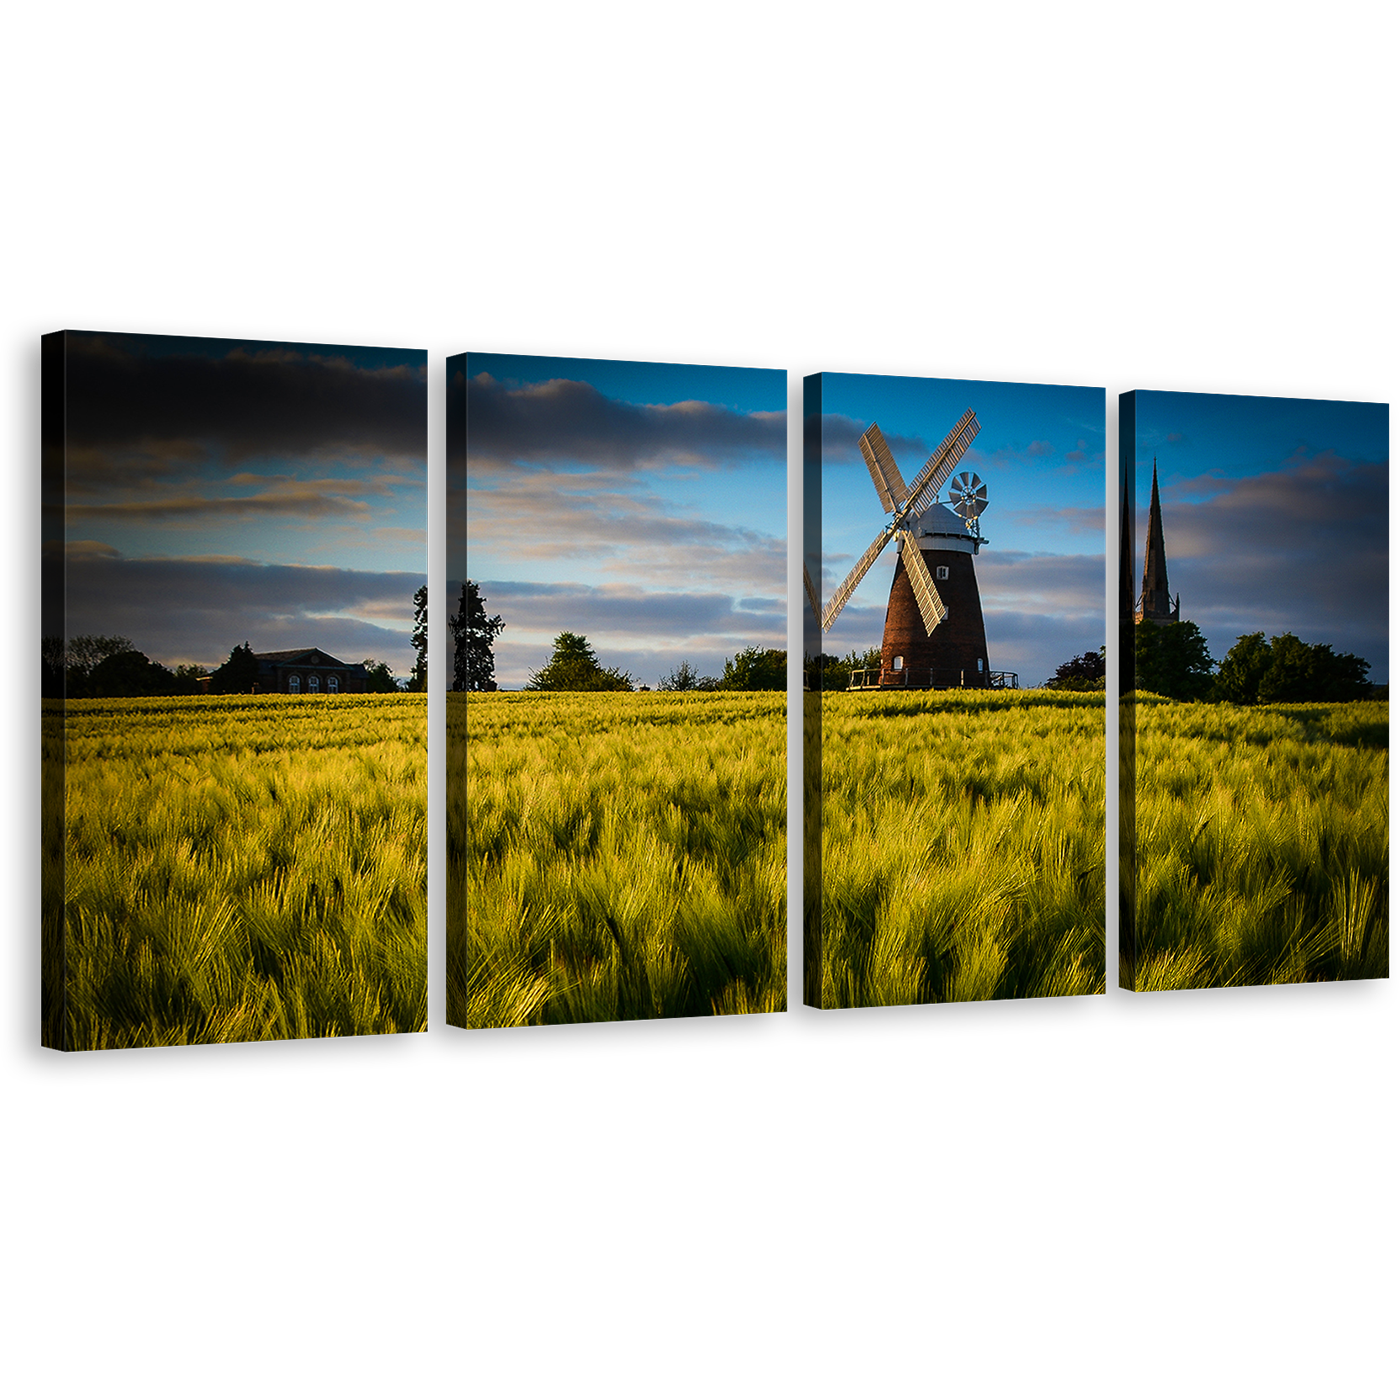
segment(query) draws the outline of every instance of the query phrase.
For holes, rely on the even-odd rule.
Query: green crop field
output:
[[[1139,692],[1136,724],[1137,934],[1136,967],[1125,958],[1122,982],[1142,990],[1381,977],[1388,975],[1388,703],[1236,705],[1175,703]]]
[[[821,1004],[826,1008],[1102,993],[1105,988],[1105,704],[1103,695],[1044,691],[868,693],[836,691],[822,694]]]
[[[56,912],[45,932],[45,1040],[74,1049],[424,1030],[426,1025],[426,695],[245,696],[75,701],[45,709],[45,798],[57,797],[59,745],[66,744],[66,800],[45,801],[45,910],[65,909],[66,945],[60,952]],[[67,848],[58,862],[60,823]]]
[[[448,1020],[481,1027],[784,1010],[786,1003],[786,697],[780,693],[501,693],[449,696],[449,735],[465,738],[465,782],[449,782]]]

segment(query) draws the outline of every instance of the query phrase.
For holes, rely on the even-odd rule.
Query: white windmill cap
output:
[[[938,535],[943,534],[966,537],[968,533],[962,519],[945,505],[935,502],[925,509],[918,518],[918,524],[912,533]]]

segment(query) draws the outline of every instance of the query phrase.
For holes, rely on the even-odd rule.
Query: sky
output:
[[[1262,631],[1269,637],[1290,631],[1304,641],[1359,655],[1371,664],[1369,680],[1388,684],[1388,406],[1354,402],[1141,391],[1137,392],[1134,588],[1140,592],[1154,458],[1157,465],[1170,590],[1181,597],[1181,618],[1198,624],[1217,663],[1241,635]]]
[[[872,423],[879,424],[907,484],[968,408],[975,410],[981,430],[953,473],[975,472],[987,487],[988,505],[979,522],[986,540],[975,561],[991,670],[1016,672],[1022,688],[1041,684],[1063,662],[1105,644],[1105,391],[1099,388],[866,375],[824,374],[822,404],[821,596],[825,603],[887,521],[857,443]],[[892,542],[867,574],[823,640],[824,652],[840,656],[880,645],[897,552]]]
[[[124,635],[154,661],[215,667],[245,640],[255,652],[315,646],[349,663],[373,657],[405,677],[411,668],[412,595],[426,580],[426,354],[422,351],[72,332],[67,335],[64,536],[68,635]]]
[[[517,690],[551,657],[554,638],[563,630],[585,635],[604,666],[620,668],[648,687],[685,660],[702,675],[721,675],[725,660],[748,646],[786,646],[786,378],[784,371],[472,353],[467,358],[467,575],[478,583],[488,615],[500,615],[506,624],[494,647],[497,684]]]

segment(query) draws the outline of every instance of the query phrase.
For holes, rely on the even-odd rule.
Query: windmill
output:
[[[965,471],[949,482],[949,478],[980,429],[974,410],[968,409],[907,487],[879,426],[873,422],[858,443],[883,508],[892,516],[831,598],[821,616],[823,631],[828,631],[863,578],[892,539],[897,540],[899,552],[885,622],[880,683],[938,687],[966,685],[984,687],[991,683],[980,598],[972,560],[984,542],[978,521],[987,504],[986,487],[975,474]],[[950,487],[947,505],[939,497],[945,483]]]

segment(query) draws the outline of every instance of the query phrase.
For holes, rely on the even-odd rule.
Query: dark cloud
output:
[[[704,466],[725,465],[761,454],[783,462],[786,452],[786,418],[785,411],[740,413],[718,404],[696,401],[644,406],[609,398],[588,383],[561,379],[511,389],[483,372],[467,383],[468,450],[474,472],[483,458],[507,462],[579,462],[605,468],[630,470],[665,464]]]
[[[1388,679],[1388,464],[1347,460],[1328,452],[1297,459],[1280,469],[1239,480],[1208,476],[1175,482],[1163,493],[1163,521],[1170,586],[1182,598],[1182,616],[1200,625],[1217,660],[1245,632],[1263,631],[1270,635],[1289,631],[1311,643],[1326,643],[1363,656],[1372,663],[1372,680]],[[1148,511],[1138,510],[1137,586],[1140,582]]]
[[[1029,455],[1034,456],[1047,456],[1052,454],[1054,450],[1053,445],[1047,440],[1035,440],[1030,443],[1027,450]]]
[[[864,467],[864,461],[859,449],[859,439],[870,427],[872,423],[841,414],[823,414],[822,419],[822,452],[824,464],[838,464],[844,459]],[[909,437],[896,434],[884,434],[888,445],[907,482],[912,481],[932,450],[921,437]]]
[[[235,645],[248,640],[256,651],[316,645],[348,661],[374,654],[403,674],[411,668],[412,594],[426,578],[412,573],[374,573],[340,568],[269,565],[241,559],[128,559],[96,541],[84,541],[68,549],[65,562],[50,553],[45,568],[64,567],[69,634],[129,635],[138,649],[164,664],[194,661],[218,665]]]
[[[426,451],[426,358],[417,352],[403,351],[401,363],[371,367],[307,347],[232,343],[223,351],[220,342],[69,333],[65,367],[67,443],[80,462],[83,452],[132,453],[156,476],[172,462],[186,462],[216,451],[232,462],[260,454],[305,454],[345,445],[364,452],[423,457]]]

